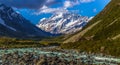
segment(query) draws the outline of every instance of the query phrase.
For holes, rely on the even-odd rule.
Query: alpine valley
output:
[[[94,17],[82,16],[78,14],[69,12],[63,12],[65,9],[65,11],[70,9],[71,7],[75,6],[79,6],[84,3],[84,5],[89,3],[90,4],[95,3],[95,1],[102,1],[100,0],[62,0],[60,1],[64,4],[63,5],[58,2],[58,0],[29,0],[0,0],[0,2],[6,3],[9,4],[8,5],[0,4],[0,65],[120,65],[120,13],[120,0],[111,0],[109,4],[98,14]],[[19,6],[18,8],[24,8],[26,7],[32,9],[32,8],[36,9],[37,7],[34,6],[38,6],[42,9],[40,9],[40,14],[43,16],[39,23],[35,25],[28,20],[23,17],[22,14],[16,12],[16,10],[13,10],[13,7],[9,7],[10,4],[7,3],[11,3],[12,6]],[[42,18],[47,15],[41,14],[41,12],[46,12],[44,13],[52,12],[53,15],[47,18]],[[97,12],[97,9],[92,9],[94,13]],[[61,13],[58,10],[62,9],[60,8],[64,8]],[[58,12],[60,13],[56,13],[56,9]],[[38,3],[34,5],[33,3]],[[15,2],[15,5],[14,4],[14,3],[11,2]],[[19,5],[21,4],[24,6]],[[49,5],[54,4],[51,6]],[[34,19],[34,16],[33,18],[30,19]],[[58,3],[56,4],[53,3]],[[30,10],[25,10],[28,11]],[[24,13],[27,14],[29,13]]]

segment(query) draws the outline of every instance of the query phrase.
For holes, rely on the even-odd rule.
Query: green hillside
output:
[[[68,39],[63,42],[65,43],[61,46],[64,48],[78,48],[83,50],[88,51],[100,52],[100,48],[103,47],[105,48],[104,53],[114,55],[118,55],[116,56],[120,55],[120,43],[119,45],[120,41],[120,0],[113,0],[104,8],[105,9],[101,12],[91,20],[85,28],[83,28],[83,30],[74,35]]]

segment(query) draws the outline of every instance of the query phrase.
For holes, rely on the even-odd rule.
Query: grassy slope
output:
[[[87,51],[100,52],[102,46],[103,48],[104,46],[104,53],[113,55],[118,56],[120,53],[120,13],[119,15],[120,11],[120,0],[112,0],[104,9],[104,10],[100,13],[92,20],[88,24],[82,31],[72,36],[72,37],[66,40],[62,46],[64,48],[78,48],[84,51]],[[82,32],[90,27],[97,22],[100,21],[99,23],[94,26],[86,32],[84,34],[82,33],[81,32]],[[83,34],[82,37],[81,34]],[[73,43],[68,43],[71,42]],[[76,41],[73,41],[74,40]]]
[[[119,28],[120,24],[120,13],[119,15],[120,11],[120,4],[119,6],[120,0],[112,0],[112,2],[99,14],[96,18],[91,21],[92,22],[98,21],[99,20],[103,20],[101,22],[92,29],[90,30],[84,35],[85,37],[95,35],[94,39],[100,40],[101,39],[106,39],[111,38],[119,34],[120,34],[120,26]]]
[[[110,5],[107,5],[103,11],[99,14],[91,21],[89,22],[91,23],[87,23],[89,24],[84,28],[82,32],[94,24],[99,21],[102,21],[100,23],[96,25],[91,29],[85,33],[83,33],[85,34],[81,36],[86,37],[94,36],[95,39],[104,39],[111,38],[115,36],[120,34],[120,26],[119,28],[120,24],[120,13],[119,15],[120,11],[120,0],[111,0],[113,1],[108,4]],[[72,39],[72,37],[77,35],[81,33],[82,34],[84,34],[80,32],[76,34],[71,37]],[[72,40],[69,40],[70,38],[67,40],[70,41]],[[80,38],[81,38],[80,34],[79,37]],[[75,38],[78,39],[78,37]]]

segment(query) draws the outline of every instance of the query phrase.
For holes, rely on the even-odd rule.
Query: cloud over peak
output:
[[[94,2],[96,0],[80,0],[81,3],[87,3]]]
[[[18,8],[26,8],[30,9],[28,8],[33,9],[38,9],[42,7],[44,5],[51,5],[55,3],[58,3],[60,0],[59,1],[55,0],[0,0],[0,3],[5,4],[9,6],[15,7]]]
[[[77,0],[73,1],[69,0],[66,0],[64,3],[64,8],[67,8],[72,7],[76,5],[79,5],[81,3]]]
[[[69,12],[67,11],[73,12],[74,11],[76,13],[80,11],[76,10],[78,11],[74,10],[70,10],[72,11],[68,10],[68,8],[71,8],[77,5],[80,5],[82,3],[89,3],[94,1],[96,0],[60,0],[62,1],[59,0],[59,3],[63,5],[56,8],[53,8],[46,5],[42,6],[39,10],[39,12],[34,13],[38,15],[42,13],[58,13],[62,12],[60,13],[65,12]],[[54,0],[49,0],[52,1]]]
[[[9,6],[14,7],[18,9],[33,9],[37,11],[37,12],[34,13],[38,15],[40,14],[43,13],[52,13],[65,12],[69,11],[68,8],[71,8],[77,5],[79,5],[83,3],[89,3],[94,1],[96,0],[0,0],[0,3],[2,3]],[[59,2],[60,6],[56,7],[51,7],[54,6],[56,3],[58,5]],[[72,11],[77,12],[75,10]]]
[[[49,6],[59,3],[63,4],[63,7],[67,8],[72,7],[76,5],[79,5],[81,3],[86,3],[96,1],[94,0],[0,0],[0,3],[6,4],[6,5],[18,8],[26,8],[30,9],[28,8],[33,9],[38,9],[44,6],[44,5]]]

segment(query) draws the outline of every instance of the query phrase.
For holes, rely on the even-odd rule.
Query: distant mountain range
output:
[[[14,11],[11,7],[7,7],[6,5],[2,4],[0,6],[0,36],[4,36],[15,37],[24,37],[22,38],[27,37],[36,37],[47,36],[51,36],[51,34],[41,30],[41,29],[32,24],[29,20],[27,20],[22,16]]]
[[[81,16],[77,14],[66,12],[68,13],[64,12],[66,13],[59,13],[55,14],[49,18],[45,18],[41,19],[39,23],[36,25],[43,30],[46,30],[44,31],[49,32],[53,34],[72,34],[82,29],[88,22],[91,18],[85,17],[86,16]]]
[[[30,22],[31,21],[25,19],[23,16],[16,12],[10,7],[7,6],[3,4],[0,4],[0,36],[15,37],[23,38],[30,37],[44,37],[53,36],[61,34],[72,34],[80,30],[87,24],[89,20],[90,20],[92,19],[84,16],[80,16],[80,15],[68,12],[66,13],[67,12],[63,13],[55,14],[49,18],[48,19],[44,18],[40,20],[39,24],[36,25],[38,26],[36,26]]]

